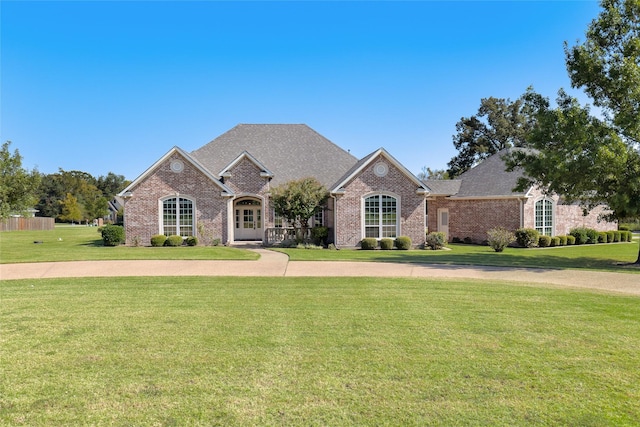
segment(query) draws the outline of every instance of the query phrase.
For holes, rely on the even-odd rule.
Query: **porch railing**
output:
[[[296,230],[292,227],[279,227],[277,228],[267,228],[265,232],[265,239],[264,243],[267,245],[275,245],[280,243],[286,240],[292,240],[296,238]],[[308,229],[305,238],[310,238],[310,229]]]

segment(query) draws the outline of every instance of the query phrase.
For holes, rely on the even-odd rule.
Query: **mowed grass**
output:
[[[488,246],[459,244],[448,244],[448,250],[413,250],[407,251],[393,250],[389,251],[377,250],[372,251],[347,249],[337,250],[289,249],[274,249],[289,255],[291,261],[335,261],[339,260],[358,261],[393,262],[470,265],[480,265],[514,267],[589,269],[618,272],[640,273],[640,268],[632,265],[622,265],[632,263],[638,258],[638,240],[634,242],[527,249],[509,247],[499,254]]]
[[[132,247],[123,245],[115,247],[105,247],[97,227],[77,226],[58,226],[54,230],[38,231],[22,231],[0,232],[0,263],[45,262],[62,261],[98,260],[175,259],[204,260],[252,260],[260,258],[257,254],[246,250],[222,246],[166,247]]]
[[[26,280],[0,282],[2,297],[0,347],[0,425],[48,426],[53,425],[222,425],[229,426],[266,425],[310,426],[339,425],[612,426],[640,426],[640,298],[589,292],[474,281],[360,278],[184,278],[117,278]]]
[[[288,254],[291,261],[363,261],[502,266],[552,268],[575,268],[622,272],[640,273],[638,266],[622,265],[635,262],[638,254],[638,239],[632,243],[620,243],[537,249],[506,248],[504,252],[497,253],[487,246],[456,244],[449,244],[449,250],[437,251],[423,250],[399,251],[367,251],[347,249],[338,250],[274,249]],[[256,253],[238,248],[219,246],[215,247],[205,246],[171,248],[133,247],[122,246],[105,248],[96,227],[74,226],[65,226],[49,231],[0,232],[0,263],[95,260],[189,259],[194,260],[253,260],[259,257]]]

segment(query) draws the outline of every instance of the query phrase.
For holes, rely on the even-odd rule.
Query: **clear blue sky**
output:
[[[11,140],[23,157],[23,167],[53,174],[57,169],[86,171],[97,177],[112,172],[134,179],[175,145],[192,152],[239,123],[304,123],[360,158],[382,146],[415,174],[424,166],[441,170],[456,153],[451,142],[457,120],[476,113],[482,97],[518,98],[529,86],[553,100],[559,88],[571,89],[564,62],[563,43],[583,40],[588,23],[598,15],[599,5],[594,1],[305,2],[125,2],[21,2],[1,1],[1,141]]]

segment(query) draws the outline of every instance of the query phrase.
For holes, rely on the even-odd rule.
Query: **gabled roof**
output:
[[[195,159],[183,150],[176,146],[175,146],[171,149],[144,172],[119,193],[118,196],[123,197],[127,197],[136,186],[150,175],[163,163],[173,155],[177,153],[216,184],[222,191],[233,195],[233,191],[222,183]]]
[[[517,197],[525,197],[528,192],[517,192],[513,190],[516,187],[518,179],[524,175],[521,167],[511,172],[506,172],[506,164],[502,157],[506,155],[513,149],[505,149],[485,159],[459,176],[458,179],[461,182],[459,190],[452,198],[494,198]]]
[[[261,170],[261,176],[266,177],[273,177],[273,173],[270,171],[259,161],[256,158],[246,151],[244,151],[218,174],[223,177],[227,177],[231,175],[230,170],[242,160],[246,158],[253,163],[257,167]]]
[[[459,192],[462,181],[458,179],[452,180],[443,179],[441,180],[425,180],[424,182],[430,190],[430,196],[449,196],[457,194]]]
[[[221,174],[243,151],[248,153],[273,174],[272,185],[278,185],[291,180],[312,176],[328,187],[335,183],[341,176],[357,162],[356,158],[304,124],[240,124],[190,154],[212,173]]]
[[[383,148],[379,148],[379,149],[371,153],[360,160],[339,179],[331,188],[330,192],[336,194],[342,192],[345,185],[358,174],[380,156],[384,157],[388,161],[416,184],[416,191],[425,194],[429,193],[430,189]]]

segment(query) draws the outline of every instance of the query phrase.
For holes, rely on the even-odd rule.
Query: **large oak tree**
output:
[[[462,117],[456,125],[456,133],[453,137],[454,147],[458,150],[458,154],[452,158],[448,164],[447,174],[449,178],[455,178],[483,159],[487,158],[505,148],[526,146],[527,135],[535,124],[535,120],[523,96],[513,101],[507,99],[491,97],[482,99],[477,114],[469,117]],[[527,95],[531,96],[535,93],[530,89]]]
[[[527,140],[535,152],[520,152],[510,162],[510,166],[523,166],[526,176],[520,187],[535,183],[580,202],[588,209],[599,203],[606,203],[612,210],[611,217],[617,219],[640,217],[640,0],[602,0],[602,12],[588,27],[585,41],[572,47],[565,46],[567,68],[574,88],[583,88],[603,114],[595,117],[586,106],[581,106],[577,100],[560,91],[556,108],[550,108],[548,101],[535,100],[530,103],[536,112],[537,126]],[[635,264],[640,264],[640,251]]]

